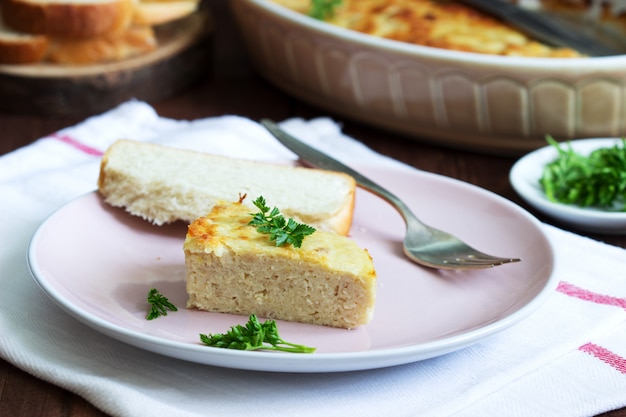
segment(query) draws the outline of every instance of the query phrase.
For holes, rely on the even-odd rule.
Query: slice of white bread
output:
[[[0,0],[0,64],[33,64],[44,62],[65,65],[85,65],[123,60],[153,51],[159,46],[154,27],[179,20],[192,14],[198,10],[200,0],[151,0],[147,1],[115,0]],[[27,17],[18,18],[22,14]]]
[[[0,5],[3,12],[5,23],[16,31],[33,34],[38,34],[59,37],[76,37],[81,38],[98,36],[124,30],[130,26],[134,9],[134,0],[1,0]]]
[[[50,40],[45,61],[57,64],[74,65],[84,65],[118,61],[147,53],[156,50],[158,43],[154,30],[149,26],[131,26],[126,30],[92,38],[80,39],[57,38]]]
[[[102,159],[98,187],[105,201],[113,206],[124,207],[128,212],[160,225],[180,220],[190,222],[209,213],[217,200],[238,201],[241,195],[247,194],[246,204],[253,208],[252,200],[261,195],[280,208],[284,215],[322,230],[332,231],[345,236],[351,227],[354,206],[356,185],[353,178],[342,173],[237,159],[197,152],[172,148],[155,144],[120,139],[108,148]]]
[[[208,311],[246,315],[255,314],[262,317],[352,329],[369,322],[373,314],[376,295],[376,274],[371,256],[350,239],[336,234],[317,231],[303,238],[301,246],[297,248],[290,245],[278,246],[269,240],[268,235],[258,233],[255,227],[248,224],[252,217],[251,210],[240,203],[218,203],[206,217],[199,218],[190,225],[183,247],[187,272],[186,285],[188,296],[187,307]],[[272,200],[266,202],[273,207]]]
[[[23,33],[13,30],[5,25],[2,17],[2,13],[0,10],[0,64],[26,64],[35,63],[41,61],[46,53],[48,46],[48,38],[43,35],[35,35]]]

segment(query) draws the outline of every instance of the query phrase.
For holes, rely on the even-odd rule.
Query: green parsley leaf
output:
[[[292,219],[287,220],[282,216],[277,208],[270,209],[266,204],[264,197],[260,195],[253,203],[261,212],[254,214],[248,225],[256,226],[256,230],[260,233],[270,235],[270,241],[275,241],[276,246],[281,246],[286,244],[290,244],[297,248],[301,247],[302,242],[305,236],[310,235],[315,232],[315,228],[305,224],[298,223]]]
[[[311,0],[311,6],[308,13],[309,16],[319,20],[325,20],[332,17],[334,14],[334,10],[337,6],[341,4],[342,0]]]
[[[545,166],[539,183],[550,201],[583,207],[593,207],[616,211],[626,211],[626,139],[622,139],[621,146],[617,145],[607,148],[596,149],[587,156],[575,152],[571,146],[562,146],[553,138],[548,136],[546,141],[558,150],[558,157]]]
[[[161,316],[166,316],[168,311],[178,311],[177,307],[173,304],[155,288],[151,288],[147,296],[147,300],[151,307],[149,312],[147,314],[146,319],[151,320],[155,319]]]
[[[301,345],[287,342],[280,337],[275,320],[267,320],[261,324],[256,315],[252,314],[245,326],[239,325],[232,326],[226,333],[210,334],[200,334],[200,341],[207,346],[221,348],[252,351],[255,350],[270,350],[294,353],[312,353],[317,349]]]

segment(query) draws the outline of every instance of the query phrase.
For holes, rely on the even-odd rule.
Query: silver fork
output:
[[[505,258],[492,256],[476,250],[452,235],[424,224],[415,215],[405,203],[389,191],[349,167],[325,154],[303,143],[287,133],[271,120],[264,119],[260,122],[285,146],[297,155],[303,162],[318,168],[343,172],[353,177],[359,186],[383,198],[395,207],[403,218],[406,224],[406,232],[403,244],[403,250],[408,257],[419,264],[432,268],[443,269],[475,269],[488,268],[521,260],[516,258]]]

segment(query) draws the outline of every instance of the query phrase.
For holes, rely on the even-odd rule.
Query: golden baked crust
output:
[[[252,217],[250,208],[240,203],[221,203],[216,205],[208,216],[197,219],[189,227],[184,246],[187,275],[188,308],[197,308],[202,310],[247,315],[254,314],[263,317],[346,328],[353,328],[368,322],[372,318],[376,289],[376,273],[370,255],[350,239],[336,234],[317,231],[305,238],[300,249],[289,245],[278,247],[263,234],[259,234],[253,226],[247,225]]]
[[[439,48],[478,53],[501,55],[543,57],[574,57],[581,56],[578,52],[567,48],[553,48],[535,41],[524,34],[496,19],[472,8],[454,1],[442,0],[343,0],[328,22],[341,27],[376,36],[409,43]],[[273,0],[300,12],[305,12],[309,8],[310,0]]]

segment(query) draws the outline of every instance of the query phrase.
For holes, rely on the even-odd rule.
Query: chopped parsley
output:
[[[150,305],[150,309],[146,317],[147,320],[152,320],[157,318],[161,316],[166,316],[168,311],[178,311],[177,307],[173,304],[155,288],[151,288],[147,296],[147,300]]]
[[[256,350],[270,350],[294,353],[312,353],[317,349],[302,345],[287,342],[280,337],[275,320],[267,320],[261,324],[256,315],[252,314],[245,326],[239,325],[232,326],[226,333],[210,334],[200,334],[200,341],[205,345],[212,347],[249,351]]]
[[[311,235],[317,229],[305,224],[298,223],[291,218],[287,220],[280,214],[279,210],[275,206],[272,210],[267,206],[264,198],[260,195],[253,203],[261,212],[254,214],[248,225],[256,226],[256,230],[260,233],[270,235],[270,241],[275,241],[276,246],[281,246],[286,244],[290,244],[297,248],[301,247],[302,242],[305,236]]]
[[[539,182],[547,197],[550,201],[583,207],[593,207],[616,211],[626,211],[626,139],[622,138],[621,145],[616,145],[612,147],[596,149],[586,157],[574,151],[571,146],[562,146],[550,136],[546,140],[558,150],[558,157],[544,167],[543,173]]]

